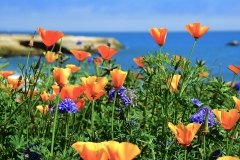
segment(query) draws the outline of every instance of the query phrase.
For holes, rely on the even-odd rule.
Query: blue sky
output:
[[[169,31],[184,31],[186,24],[194,22],[201,22],[202,25],[208,25],[211,29],[211,31],[234,30],[240,30],[240,0],[168,0],[4,0],[0,2],[0,31],[32,31],[39,27],[47,29],[63,31],[144,31],[148,31],[149,28],[158,27],[156,28],[167,27]]]

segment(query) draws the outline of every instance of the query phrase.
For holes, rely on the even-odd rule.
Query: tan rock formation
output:
[[[123,45],[114,38],[91,37],[81,36],[65,35],[62,40],[62,52],[65,53],[70,53],[71,48],[72,49],[77,50],[87,50],[91,52],[96,52],[97,50],[97,46],[102,44],[107,45],[108,43],[111,44],[111,48],[117,49],[117,50],[124,47]],[[28,55],[29,49],[29,42],[31,38],[31,35],[23,34],[0,34],[0,56],[4,57],[17,56],[24,56]],[[41,39],[39,35],[35,35],[34,38],[34,45],[32,49],[31,47],[31,55],[41,55],[46,49],[45,45],[43,44]],[[58,42],[52,50],[56,52],[59,51],[59,43]],[[77,46],[76,42],[81,40],[82,44]],[[51,48],[48,49],[51,50]]]

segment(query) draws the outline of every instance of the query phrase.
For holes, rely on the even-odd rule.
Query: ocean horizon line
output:
[[[62,31],[60,32],[67,33],[147,33],[150,31],[146,30],[148,31]],[[35,32],[35,30],[29,31],[25,30],[21,30],[17,31],[17,30],[14,31],[0,30],[0,34],[30,34]],[[240,32],[240,30],[209,30],[208,33],[212,33],[225,32]],[[168,30],[168,33],[182,33],[187,32],[186,30],[184,31],[185,30],[179,31],[174,31]]]

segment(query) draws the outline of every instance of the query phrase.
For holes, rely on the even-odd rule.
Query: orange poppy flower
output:
[[[75,102],[79,111],[81,109],[85,106],[85,100],[86,98],[85,97],[77,100],[75,101],[77,102]]]
[[[1,75],[5,78],[7,78],[15,73],[12,71],[1,71]]]
[[[60,90],[60,87],[57,85],[52,85],[52,90],[53,88],[54,93],[58,94]]]
[[[67,68],[63,69],[65,68],[60,68],[54,67],[53,74],[53,76],[56,82],[59,86],[63,86],[67,84],[68,78],[71,72],[71,69]]]
[[[172,58],[175,62],[179,62],[180,60],[185,63],[186,62],[186,58],[182,57],[183,56],[173,55]]]
[[[229,65],[228,68],[229,69],[236,74],[238,74],[240,71],[240,66]]]
[[[176,64],[179,63],[181,63],[177,65],[180,65],[177,67],[184,68],[184,66],[187,60],[185,60],[187,59],[181,56],[175,55],[173,55],[172,58]]]
[[[184,146],[189,146],[195,136],[197,132],[201,126],[201,124],[195,123],[191,123],[186,126],[183,125],[181,121],[177,126],[174,125],[170,122],[168,122],[168,125],[171,130],[174,134],[179,143]]]
[[[221,124],[223,128],[227,131],[231,130],[237,121],[239,120],[240,114],[239,114],[237,109],[232,109],[228,112],[227,112],[224,110],[218,111],[220,110],[215,109],[211,111],[214,113]]]
[[[141,56],[142,57],[134,58],[133,57],[133,61],[140,67],[143,67],[144,65],[142,61],[145,59]]]
[[[55,44],[58,40],[64,36],[64,34],[63,33],[58,31],[46,30],[40,27],[37,28],[37,29],[40,36],[44,44],[48,47],[49,47]]]
[[[175,93],[177,90],[179,81],[181,77],[182,76],[177,74],[175,75],[170,79],[167,80],[167,84],[168,88],[171,88]],[[171,79],[171,83],[170,81]]]
[[[28,98],[32,93],[32,97],[33,96],[37,95],[38,91],[37,90],[31,91],[29,90],[27,94]]]
[[[102,95],[106,93],[105,92],[103,89],[106,85],[108,82],[107,78],[103,77],[98,77],[98,78],[95,76],[89,76],[88,78],[82,77],[81,80],[83,84],[86,88],[86,90],[84,92],[88,98],[88,99],[92,100],[96,100],[102,96]]]
[[[93,61],[94,64],[98,66],[100,66],[100,65],[103,60],[101,57],[97,57],[99,58],[94,58]]]
[[[109,47],[104,45],[101,45],[97,47],[99,52],[100,52],[101,55],[103,59],[108,60],[114,55],[118,52],[117,51]]]
[[[21,103],[22,103],[22,98],[19,96],[16,97],[16,102]]]
[[[210,28],[207,26],[202,26],[200,29],[200,23],[194,23],[192,24],[187,24],[185,27],[188,32],[196,39],[201,38]]]
[[[42,113],[46,114],[49,110],[49,106],[47,105],[44,106],[44,107],[41,105],[36,106],[36,108]]]
[[[46,60],[48,63],[52,63],[58,58],[58,54],[55,54],[55,52],[47,51],[47,53],[45,52],[42,53],[45,55]]]
[[[73,64],[68,64],[67,63],[66,68],[70,68],[72,73],[74,73],[78,71],[81,67],[79,67]]]
[[[84,51],[72,50],[70,50],[70,51],[75,57],[78,61],[81,61],[85,59],[90,56],[92,55],[88,52]]]
[[[204,72],[199,73],[199,76],[202,77],[207,77],[209,73],[204,71]]]
[[[115,69],[113,69],[110,73],[111,75],[114,88],[118,88],[118,89],[122,87],[127,75],[127,72],[121,70]]]
[[[159,46],[163,46],[165,43],[166,38],[167,34],[167,28],[153,28],[149,30],[150,34],[151,34],[155,41]]]
[[[47,91],[43,91],[40,96],[43,102],[44,101],[51,101],[56,95],[55,94],[51,94],[49,95],[45,92]]]
[[[131,160],[135,158],[135,157],[141,153],[141,151],[138,147],[138,146],[128,142],[124,142],[120,143],[115,141],[110,141],[103,143],[105,144],[108,155],[108,159],[123,160]]]
[[[239,111],[240,113],[240,100],[236,97],[234,96],[232,97],[235,103],[237,108]]]
[[[77,142],[73,144],[72,147],[78,152],[82,159],[87,160],[107,160],[108,158],[107,152],[104,143],[85,142]]]
[[[8,78],[8,82],[12,85],[13,85],[14,88],[17,89],[21,86],[20,85],[24,83],[24,80],[15,79],[11,78]]]
[[[62,89],[60,95],[61,99],[69,98],[73,100],[74,101],[85,91],[85,87],[83,86],[67,85],[65,85]]]
[[[7,84],[3,85],[5,84],[1,84],[1,88],[4,89],[8,90],[12,90],[14,86],[11,84]],[[9,92],[9,94],[10,94],[10,93]]]
[[[139,73],[136,73],[132,72],[133,76],[138,79],[141,79],[142,77],[143,76]]]
[[[217,158],[217,160],[240,160],[239,158],[230,156],[225,156]]]

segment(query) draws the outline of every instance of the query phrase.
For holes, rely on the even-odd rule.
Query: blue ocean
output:
[[[208,31],[202,38],[198,39],[191,59],[193,65],[197,59],[206,61],[206,64],[209,70],[212,70],[212,75],[215,76],[222,75],[225,81],[230,81],[233,77],[233,73],[228,69],[228,65],[231,64],[240,66],[240,46],[231,46],[225,45],[231,41],[236,40],[240,43],[240,31],[224,32],[214,32]],[[93,32],[89,33],[83,32],[64,32],[64,34],[68,34],[77,35],[87,36],[112,37],[117,39],[121,43],[126,47],[120,50],[117,54],[113,56],[117,63],[121,65],[121,69],[124,70],[132,69],[137,67],[132,58],[147,55],[147,53],[154,53],[157,49],[159,52],[159,46],[155,42],[151,36],[149,32]],[[168,32],[165,45],[163,47],[162,52],[167,52],[171,55],[181,55],[185,57],[188,57],[192,47],[194,40],[188,32]],[[6,70],[13,70],[17,71],[17,63],[26,64],[26,57],[14,57],[12,58],[2,58],[0,61],[1,64],[8,61],[11,64],[4,69]],[[77,60],[71,54],[68,63],[78,64]],[[38,57],[30,57],[30,63],[38,60]]]

